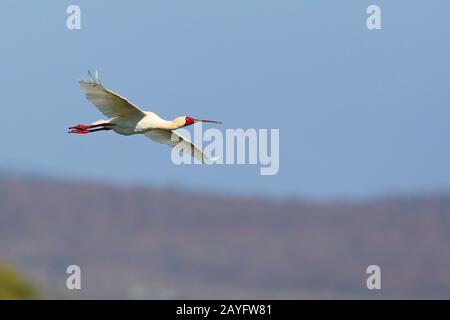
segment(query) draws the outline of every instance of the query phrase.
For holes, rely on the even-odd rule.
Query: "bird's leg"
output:
[[[90,133],[90,131],[85,129],[84,130],[80,129],[69,129],[71,130],[67,133],[80,134],[85,134]]]
[[[106,127],[102,127],[102,128],[87,130],[89,133],[100,131],[107,130],[111,130],[111,129]]]
[[[75,126],[70,127],[69,129],[86,130],[99,127],[113,126],[113,124],[109,123],[99,123],[101,124],[89,125],[85,125],[79,124]]]
[[[70,129],[69,133],[80,134],[85,134],[93,132],[105,130],[110,130],[111,128],[110,127],[114,126],[114,124],[108,123],[99,123],[101,124],[89,125],[84,125],[80,124],[69,128]],[[94,129],[94,128],[98,128],[99,129]]]
[[[82,134],[86,134],[99,131],[108,130],[112,130],[109,128],[101,127],[103,128],[93,129],[88,130],[86,129],[72,129],[67,133]]]
[[[109,122],[107,127],[105,124],[94,125],[92,126],[81,126],[80,128],[80,125],[68,128],[70,129],[69,133],[82,134],[106,130],[111,130],[110,126],[114,126],[111,124]],[[102,128],[94,129],[89,129],[92,128],[98,128],[96,127],[100,127]]]

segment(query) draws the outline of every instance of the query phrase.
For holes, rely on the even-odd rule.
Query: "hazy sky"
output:
[[[162,1],[75,1],[2,1],[0,14],[1,64],[0,78],[2,111],[0,170],[50,174],[58,177],[170,186],[180,186],[193,190],[212,190],[229,193],[266,194],[321,198],[375,196],[393,192],[450,191],[450,1],[379,1],[375,0],[307,1]],[[67,134],[67,126],[91,122],[104,117],[83,97],[75,81],[85,76],[88,69],[98,69],[105,86],[125,96],[143,109],[154,111],[166,119],[184,115],[222,120],[225,124],[220,128],[280,128],[280,172],[274,176],[260,176],[258,166],[175,166],[170,160],[170,150],[143,137],[122,137],[111,132],[80,136]],[[368,4],[379,4],[382,11],[382,30],[369,31],[366,26]],[[74,3],[81,7],[81,30],[70,31],[66,27],[66,7]]]

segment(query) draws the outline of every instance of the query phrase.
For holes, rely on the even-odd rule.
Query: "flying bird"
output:
[[[142,110],[123,97],[105,88],[101,83],[99,77],[97,70],[94,75],[88,70],[89,79],[78,82],[87,99],[102,113],[109,119],[107,120],[99,120],[88,125],[79,124],[69,128],[69,133],[76,134],[86,134],[101,131],[112,130],[119,134],[127,136],[137,134],[142,134],[156,142],[164,144],[177,149],[183,153],[190,152],[191,156],[199,160],[203,163],[212,160],[190,141],[186,138],[175,132],[174,130],[188,126],[198,122],[205,122],[221,124],[221,122],[210,120],[198,119],[188,116],[180,116],[170,121],[162,119],[156,114],[152,112]]]

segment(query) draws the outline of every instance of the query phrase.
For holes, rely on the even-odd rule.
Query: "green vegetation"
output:
[[[0,264],[0,300],[33,299],[39,298],[37,292],[33,285],[23,278],[19,272],[13,268],[9,266]]]

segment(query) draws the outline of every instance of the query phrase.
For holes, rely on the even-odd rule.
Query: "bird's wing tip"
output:
[[[97,85],[101,85],[101,82],[99,76],[98,70],[95,70],[94,75],[89,69],[88,72],[87,78],[81,79],[77,81],[80,84],[87,84],[95,86]]]

